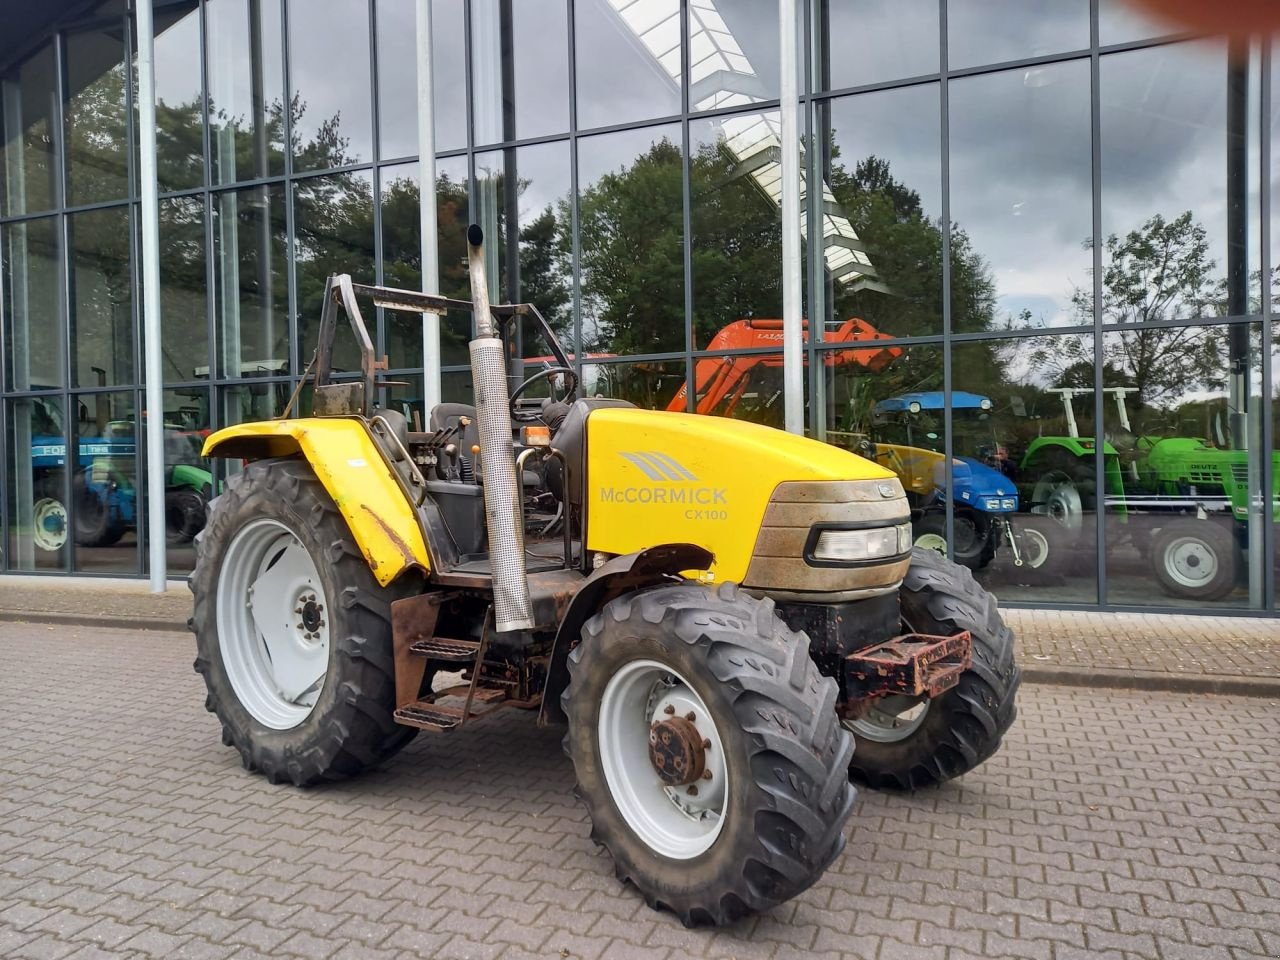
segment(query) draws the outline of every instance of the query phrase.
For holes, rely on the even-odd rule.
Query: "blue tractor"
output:
[[[987,566],[1002,543],[1010,543],[1017,566],[1024,564],[1009,518],[1020,509],[1017,491],[991,425],[991,399],[963,391],[951,392],[953,446],[951,499],[954,505],[954,535],[953,554],[955,561],[975,570]],[[872,411],[870,455],[899,476],[913,508],[913,530],[916,546],[947,552],[946,521],[947,494],[944,449],[944,393],[940,391],[911,392],[875,403]]]

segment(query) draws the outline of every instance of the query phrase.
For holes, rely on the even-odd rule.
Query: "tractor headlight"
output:
[[[810,552],[810,559],[824,563],[853,564],[878,561],[898,556],[909,551],[912,543],[910,522],[906,522],[892,526],[849,529],[825,529],[814,531],[818,534]]]
[[[1017,509],[1017,498],[1005,498],[1001,500],[1001,507],[1003,510],[1012,511]]]
[[[1000,498],[983,498],[982,504],[982,508],[987,511],[999,511],[1001,508],[1001,502]]]

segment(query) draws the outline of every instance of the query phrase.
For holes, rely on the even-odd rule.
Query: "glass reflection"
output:
[[[1067,335],[963,343],[952,346],[952,371],[963,371],[963,388],[952,393],[954,511],[957,547],[973,529],[993,530],[996,538],[971,557],[980,581],[1004,598],[1069,603],[1097,602],[1097,498],[1093,392],[1094,368],[1092,335]]]
[[[1231,294],[1224,280],[1234,269],[1250,277],[1258,268],[1256,252],[1248,252],[1247,236],[1256,236],[1256,177],[1248,177],[1246,141],[1252,141],[1253,111],[1247,110],[1248,66],[1241,61],[1228,69],[1227,49],[1220,42],[1171,45],[1110,55],[1101,59],[1101,129],[1104,301],[1100,308],[1105,322],[1138,322],[1189,317],[1213,317],[1229,311]],[[1233,313],[1257,312],[1257,285],[1247,296],[1235,295]],[[1228,208],[1233,205],[1246,213],[1236,222],[1236,237],[1229,236]],[[1082,314],[1094,306],[1087,294],[1079,298]],[[1241,145],[1238,154],[1228,150],[1228,134]],[[1233,171],[1228,162],[1234,155],[1244,162]],[[1228,115],[1238,119],[1237,129],[1228,130]]]
[[[420,290],[422,281],[421,247],[419,227],[419,164],[413,163],[382,168],[383,277],[385,285]],[[466,264],[465,228],[470,224],[466,157],[437,160],[436,204],[441,293],[454,299],[471,299]],[[422,314],[384,310],[385,347],[393,368],[409,369],[422,367]],[[440,319],[442,360],[445,365],[469,363],[468,344],[471,326],[470,315],[452,311]]]
[[[673,115],[681,112],[682,64],[679,0],[575,0],[577,125],[581,129]]]
[[[74,570],[97,571],[136,571],[138,566],[137,532],[139,496],[137,445],[137,423],[133,392],[72,395],[72,433],[74,456],[71,461],[71,530],[74,541],[72,564]]]
[[[679,360],[654,360],[618,363],[585,363],[582,368],[582,384],[579,395],[586,397],[603,397],[625,400],[643,409],[684,411],[683,392],[686,379],[686,364]]]
[[[476,143],[487,144],[559,133],[569,130],[568,36],[567,15],[565,0],[478,0],[471,5],[472,62]]]
[[[7,568],[13,570],[65,569],[68,560],[71,531],[66,488],[66,421],[63,397],[45,396],[8,401],[5,406],[8,447],[5,458],[6,467],[4,475],[7,505],[9,539],[5,554]]]
[[[281,174],[284,168],[284,97],[280,4],[277,0],[210,0],[206,5],[210,137],[212,150],[210,162],[214,183],[223,184]]]
[[[1092,322],[1074,308],[1073,293],[1091,287],[1091,144],[1089,62],[1082,60],[954,80],[949,85],[951,217],[969,240],[972,270],[965,279],[970,287],[982,275],[995,299],[992,312],[953,302],[953,329],[964,332],[993,328],[1041,327]]]
[[[947,0],[948,68],[955,69],[1084,49],[1090,45],[1089,0]]]
[[[185,381],[207,376],[209,360],[204,203],[198,196],[161,200],[159,207],[160,288],[162,335],[162,360],[163,376],[166,382]]]
[[[65,385],[65,338],[63,328],[62,291],[58,221],[53,217],[0,226],[0,300],[5,343],[4,360],[8,388],[12,390],[48,389]]]
[[[154,61],[157,151],[157,181],[160,192],[175,191],[200,186],[204,181],[203,110],[201,101],[200,22],[198,3],[186,2],[157,10],[154,20]]]
[[[70,206],[125,198],[129,192],[124,33],[122,20],[120,25],[67,35],[64,101],[64,128],[66,159],[67,201]]]
[[[284,187],[264,185],[212,195],[215,317],[219,374],[224,378],[252,377],[289,372],[288,286]],[[196,378],[208,377],[208,367],[195,367]]]
[[[130,259],[130,217],[128,207],[114,207],[71,215],[67,220],[70,278],[70,334],[73,386],[122,386],[134,383],[133,281]]]
[[[689,7],[690,103],[692,110],[715,109],[779,98],[780,92],[778,29],[778,5],[770,0],[693,0]],[[803,27],[799,22],[797,36],[802,36]]]
[[[940,70],[939,35],[939,6],[936,0],[814,0],[813,27],[816,42],[815,89],[830,90],[936,73]]]
[[[579,258],[583,350],[619,354],[670,352],[685,349],[682,158],[679,127],[669,125],[579,139],[579,231],[581,246]]]
[[[0,79],[0,214],[10,216],[47,210],[56,205],[57,143],[55,126],[56,70],[53,46],[47,45]]]
[[[574,352],[573,338],[570,252],[571,245],[569,155],[568,143],[550,143],[476,155],[478,219],[487,236],[497,239],[486,244],[492,282],[496,280],[496,295],[502,300],[533,304],[555,330],[568,351]],[[521,340],[524,357],[542,356],[548,352],[532,318],[522,321]]]
[[[815,314],[829,323],[860,317],[884,334],[900,337],[942,332],[941,231],[941,154],[938,86],[932,83],[908,88],[843,97],[816,104],[815,127],[822,133],[818,163],[830,192],[820,193],[825,269]],[[962,321],[979,330],[990,324],[991,283],[988,270],[960,225],[952,230],[953,322],[962,322],[957,312],[973,315]]]
[[[164,391],[165,516],[167,566],[171,570],[189,572],[195,564],[194,539],[205,526],[208,504],[214,493],[213,463],[201,457],[203,442],[210,432],[209,392],[207,388],[186,387]]]
[[[317,343],[317,333],[325,286],[330,274],[346,273],[369,282],[375,278],[372,180],[370,172],[360,171],[298,181],[293,186],[295,241],[294,249],[298,312],[298,368],[303,369],[309,363]],[[341,323],[336,332],[332,361],[335,370],[358,371],[361,365],[354,335],[347,324]],[[375,314],[370,303],[360,307],[367,326],[372,327]]]
[[[417,125],[416,21],[414,4],[398,0],[376,0],[378,58],[379,132],[380,158],[387,159],[416,156],[418,152]],[[432,46],[435,135],[437,152],[465,148],[467,136],[464,5],[460,0],[432,0]]]
[[[743,319],[781,317],[781,222],[778,163],[772,159],[779,149],[778,116],[776,111],[765,114],[748,114],[690,122],[690,162],[694,347],[726,349],[777,345],[777,339],[758,342],[759,336],[740,338],[730,326]]]
[[[1114,475],[1116,490],[1107,500],[1107,599],[1112,602],[1201,606],[1208,603],[1254,608],[1261,604],[1262,551],[1261,444],[1262,403],[1259,363],[1260,328],[1244,325],[1112,331],[1104,335],[1104,425],[1108,444],[1105,453],[1108,477]]]
[[[295,170],[322,170],[373,160],[369,42],[369,6],[367,0],[328,0],[320,17],[309,4],[291,0],[289,6],[292,146]]]
[[[1101,45],[1117,44],[1182,32],[1186,29],[1169,20],[1155,16],[1148,9],[1150,5],[1139,10],[1128,0],[1098,0],[1099,40]]]

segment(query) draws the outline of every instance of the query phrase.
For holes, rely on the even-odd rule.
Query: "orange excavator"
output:
[[[744,319],[725,325],[710,341],[707,350],[736,350],[775,346],[779,352],[719,357],[703,357],[696,362],[694,381],[697,413],[730,415],[752,381],[752,372],[758,368],[781,368],[783,364],[782,350],[783,322],[778,319]],[[827,351],[821,353],[823,366],[832,367],[853,363],[878,373],[903,353],[900,347],[866,346]],[[856,316],[838,324],[829,325],[822,333],[823,343],[840,344],[893,339]],[[687,385],[682,385],[668,404],[668,410],[680,412],[686,409]],[[802,322],[806,334],[809,326],[807,319]]]

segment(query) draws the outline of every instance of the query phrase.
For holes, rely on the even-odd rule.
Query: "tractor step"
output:
[[[480,645],[477,641],[437,637],[414,641],[409,648],[412,653],[429,659],[461,663],[471,663],[475,661]]]
[[[464,717],[463,708],[438,704],[430,701],[417,701],[398,708],[394,713],[394,719],[399,723],[435,732],[447,732],[462,724]]]

